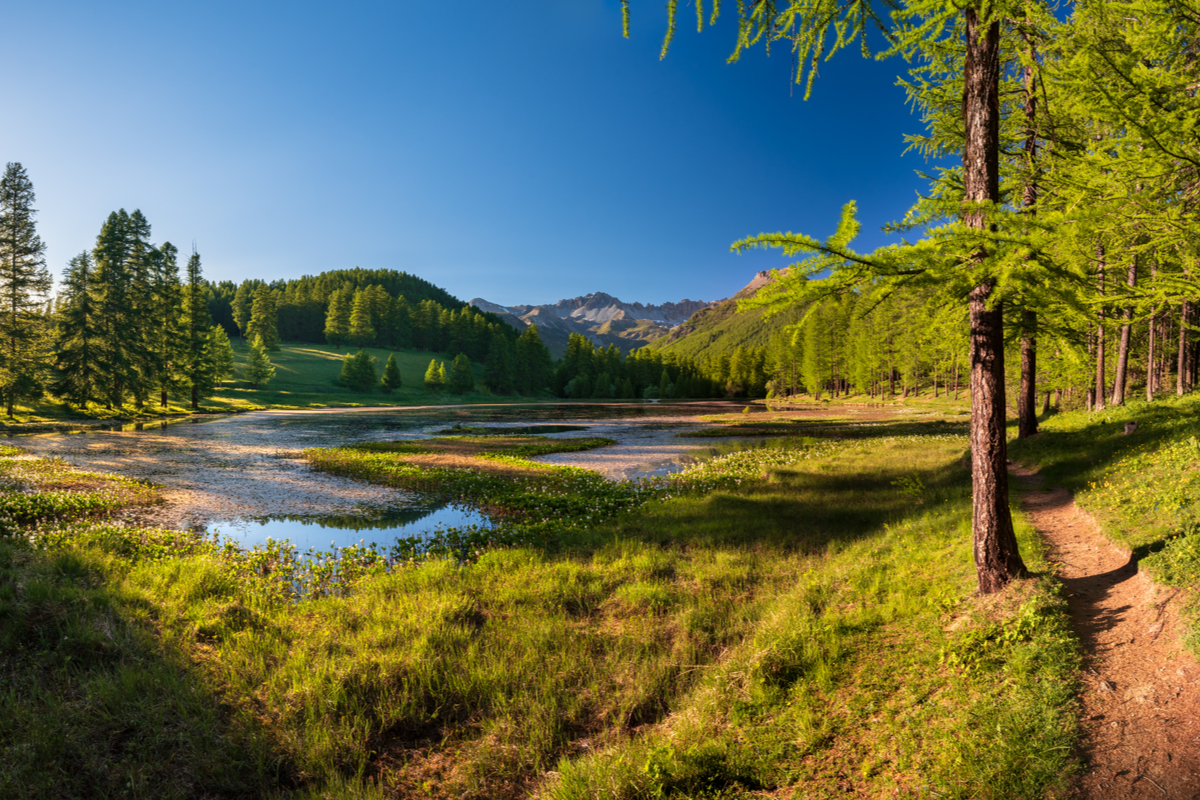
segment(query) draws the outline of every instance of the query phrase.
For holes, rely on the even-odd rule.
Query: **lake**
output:
[[[317,472],[296,456],[298,450],[364,442],[427,438],[456,424],[521,429],[533,425],[560,426],[551,436],[605,436],[618,444],[592,451],[546,456],[538,461],[587,467],[614,479],[663,474],[677,469],[682,462],[714,452],[710,444],[676,437],[680,433],[704,427],[698,415],[741,412],[745,403],[670,403],[489,405],[259,412],[68,434],[61,433],[18,436],[13,442],[39,456],[56,457],[85,470],[120,473],[152,482],[162,490],[163,504],[134,512],[139,522],[166,527],[207,530],[248,545],[286,538],[302,550],[374,542],[384,546],[401,537],[419,536],[441,527],[489,524],[474,508],[429,503],[414,495]]]

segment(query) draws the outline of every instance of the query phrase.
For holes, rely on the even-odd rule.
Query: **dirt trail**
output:
[[[1093,518],[1078,507],[1065,489],[1044,490],[1039,476],[1017,466],[1012,473],[1028,488],[1022,503],[1034,526],[1048,542],[1066,592],[1073,622],[1085,652],[1082,700],[1083,747],[1087,765],[1076,785],[1076,796],[1083,798],[1168,798],[1172,800],[1200,799],[1200,664],[1182,648],[1179,603],[1172,591],[1157,587],[1139,570],[1133,555],[1105,540]]]

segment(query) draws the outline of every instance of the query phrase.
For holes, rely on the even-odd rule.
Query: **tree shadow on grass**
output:
[[[1187,413],[1174,402],[1149,404],[1141,403],[1096,414],[1076,429],[1043,431],[1029,439],[1012,441],[1009,445],[1010,458],[1037,467],[1050,485],[1058,485],[1076,491],[1086,488],[1089,482],[1105,472],[1114,460],[1132,449],[1148,444],[1167,443],[1188,435],[1200,436],[1200,420],[1192,413]],[[1136,420],[1138,427],[1133,433],[1125,435],[1125,423]]]
[[[716,492],[696,502],[681,505],[647,519],[641,534],[661,542],[705,546],[749,546],[764,545],[808,552],[821,552],[834,542],[848,543],[877,532],[886,524],[893,524],[924,512],[945,497],[969,493],[969,476],[958,458],[927,469],[908,467],[874,467],[858,472],[829,472],[787,469],[770,472],[766,478],[742,487],[738,493]]]
[[[0,540],[0,733],[0,796],[7,798],[236,798],[263,797],[285,777],[267,740],[254,725],[234,719],[181,655],[171,653],[151,632],[155,613],[146,601],[123,594],[106,583],[101,556],[80,549],[41,554],[20,541]]]

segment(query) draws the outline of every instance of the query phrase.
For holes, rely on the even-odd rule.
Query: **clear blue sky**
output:
[[[681,4],[680,32],[666,61],[657,58],[665,21],[663,2],[634,2],[633,37],[622,39],[618,0],[521,0],[512,3],[308,2],[43,2],[10,5],[0,69],[6,113],[0,136],[0,161],[22,161],[38,192],[39,226],[56,277],[70,257],[91,245],[110,210],[140,208],[152,224],[154,242],[170,240],[186,253],[196,241],[209,279],[284,278],[344,267],[396,268],[421,276],[465,299],[480,296],[500,304],[543,303],[600,290],[630,301],[712,300],[731,295],[759,270],[787,263],[775,253],[734,256],[728,244],[745,235],[782,229],[828,236],[844,201],[857,199],[864,224],[863,249],[883,242],[878,227],[901,216],[921,188],[922,159],[902,156],[902,134],[921,129],[895,82],[903,61],[873,62],[847,51],[824,65],[810,101],[789,83],[790,54],[753,52],[736,65],[725,64],[732,46],[731,11],[717,28],[695,33],[693,8]]]

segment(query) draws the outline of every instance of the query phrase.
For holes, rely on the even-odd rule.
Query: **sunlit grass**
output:
[[[1192,649],[1200,653],[1200,602],[1195,593],[1200,584],[1200,397],[1191,395],[1180,398],[1168,397],[1150,404],[1140,400],[1099,413],[1077,411],[1054,415],[1043,423],[1038,437],[1012,446],[1014,457],[1038,466],[1048,481],[1075,490],[1078,503],[1096,517],[1105,535],[1131,551],[1155,581],[1185,589],[1191,617],[1187,638]],[[1137,422],[1137,429],[1127,436],[1124,431],[1126,423]]]
[[[0,544],[0,614],[45,638],[6,639],[1,657],[15,670],[27,656],[45,659],[46,674],[0,696],[0,714],[22,723],[0,728],[3,753],[34,753],[54,766],[37,771],[0,755],[0,796],[69,796],[88,784],[114,796],[263,796],[287,789],[310,797],[627,797],[876,796],[1039,797],[1072,769],[1074,643],[1065,630],[1060,600],[1045,581],[1025,580],[992,601],[974,599],[963,437],[937,433],[852,440],[808,439],[717,457],[666,480],[618,484],[582,470],[531,463],[525,456],[590,441],[531,437],[463,437],[307,452],[314,464],[348,475],[511,510],[484,539],[409,552],[407,559],[352,549],[300,567],[283,545],[245,550],[181,532],[155,531],[98,520],[50,523]],[[55,746],[67,753],[94,751],[76,775],[54,759]],[[1022,525],[1022,549],[1035,569],[1042,565],[1039,545]],[[411,461],[432,456],[454,460],[434,469]],[[54,656],[79,630],[84,646]],[[55,718],[42,726],[24,724],[43,713]]]

